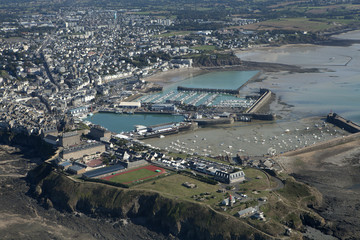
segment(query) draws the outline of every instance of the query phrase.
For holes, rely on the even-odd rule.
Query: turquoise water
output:
[[[176,84],[176,85],[185,87],[194,88],[198,88],[221,89],[225,89],[236,90],[244,84],[250,79],[258,73],[258,71],[227,71],[223,72],[214,72],[201,75],[191,78]]]
[[[145,96],[140,99],[141,102],[164,103],[168,100],[181,100],[185,103],[197,106],[202,104],[211,105],[216,105],[220,104],[224,101],[234,100],[243,101],[243,98],[238,98],[234,96],[226,94],[220,94],[196,92],[177,92],[177,86],[193,87],[197,88],[236,89],[243,85],[251,78],[256,75],[259,71],[224,71],[222,72],[212,72],[172,84],[166,87],[162,93],[159,93]],[[98,113],[83,120],[100,125],[115,133],[125,132],[134,130],[134,125],[143,125],[148,126],[171,122],[179,122],[183,121],[184,117],[165,114],[132,114],[134,115],[124,114]]]
[[[130,131],[134,130],[134,125],[143,125],[148,126],[172,122],[179,122],[183,121],[184,117],[182,116],[178,116],[167,114],[126,114],[104,113],[98,113],[83,119],[85,120],[102,126],[113,132],[118,133]]]

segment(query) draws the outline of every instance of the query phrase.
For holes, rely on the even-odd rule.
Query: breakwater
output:
[[[250,113],[255,113],[261,109],[264,105],[268,103],[268,101],[270,101],[272,93],[270,90],[266,89],[260,89],[260,93],[262,94],[260,98],[255,101],[254,104],[244,113],[252,114]]]
[[[263,73],[260,71],[257,73],[246,82],[237,89],[239,91],[249,83],[254,81],[260,78],[258,77]]]
[[[220,124],[230,124],[234,123],[234,118],[230,117],[228,118],[211,119],[207,118],[201,119],[196,119],[192,121],[199,123],[197,124],[200,126],[215,125]]]
[[[179,91],[188,91],[201,92],[218,93],[223,93],[232,94],[236,95],[239,94],[239,89],[234,90],[232,89],[220,89],[202,88],[192,88],[188,87],[178,86],[177,89]]]
[[[329,113],[327,116],[327,121],[351,133],[356,133],[360,132],[360,126],[353,122],[344,118],[339,115],[335,113]]]

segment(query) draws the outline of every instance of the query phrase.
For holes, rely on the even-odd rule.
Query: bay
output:
[[[265,73],[266,80],[260,83],[256,83],[248,84],[244,90],[250,90],[262,87],[267,88],[271,90],[284,102],[292,106],[290,115],[290,118],[297,118],[326,115],[330,112],[335,112],[352,121],[360,123],[360,48],[360,44],[354,44],[350,46],[328,46],[306,45],[288,45],[280,47],[275,47],[249,50],[238,53],[238,57],[244,60],[277,63],[290,64],[300,66],[304,68],[319,68],[319,73],[293,73],[287,72],[269,73]],[[355,31],[336,36],[337,38],[346,39],[360,39],[360,31]]]

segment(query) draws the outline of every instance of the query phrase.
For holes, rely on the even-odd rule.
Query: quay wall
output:
[[[219,93],[236,94],[234,95],[239,94],[239,90],[227,89],[219,89],[201,88],[193,88],[178,86],[177,89],[179,91],[187,91],[204,92]]]
[[[246,112],[247,113],[255,113],[261,109],[271,98],[271,96],[272,92],[270,90],[266,90],[265,93],[262,94],[260,98],[256,101],[255,102]]]
[[[166,115],[170,114],[174,114],[174,112],[172,111],[143,111],[139,110],[131,111],[126,111],[108,110],[99,110],[97,111],[93,111],[93,114],[100,113],[105,113],[128,114],[162,114]]]
[[[344,118],[339,115],[335,113],[329,113],[327,116],[327,121],[351,133],[356,133],[360,132],[360,126],[353,122]]]
[[[230,117],[232,118],[228,118],[212,119],[196,119],[192,121],[199,123],[197,124],[200,126],[215,125],[220,124],[230,124],[234,123],[234,118]]]
[[[259,114],[255,113],[249,114],[250,113],[245,113],[243,114],[237,114],[236,116],[236,120],[238,121],[242,121],[241,118],[242,117],[247,117],[251,119],[252,121],[252,119],[259,120],[271,121],[275,120],[275,115],[273,114]]]
[[[275,120],[275,115],[273,114],[262,114],[252,113],[254,114],[250,114],[251,118],[257,120],[264,120],[271,121]]]

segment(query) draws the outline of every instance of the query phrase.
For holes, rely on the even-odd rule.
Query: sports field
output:
[[[138,181],[152,178],[160,175],[165,173],[166,171],[162,168],[151,165],[147,165],[149,166],[146,166],[134,169],[116,174],[117,175],[112,175],[102,178],[102,179],[110,181],[115,182],[126,184],[129,184]]]

